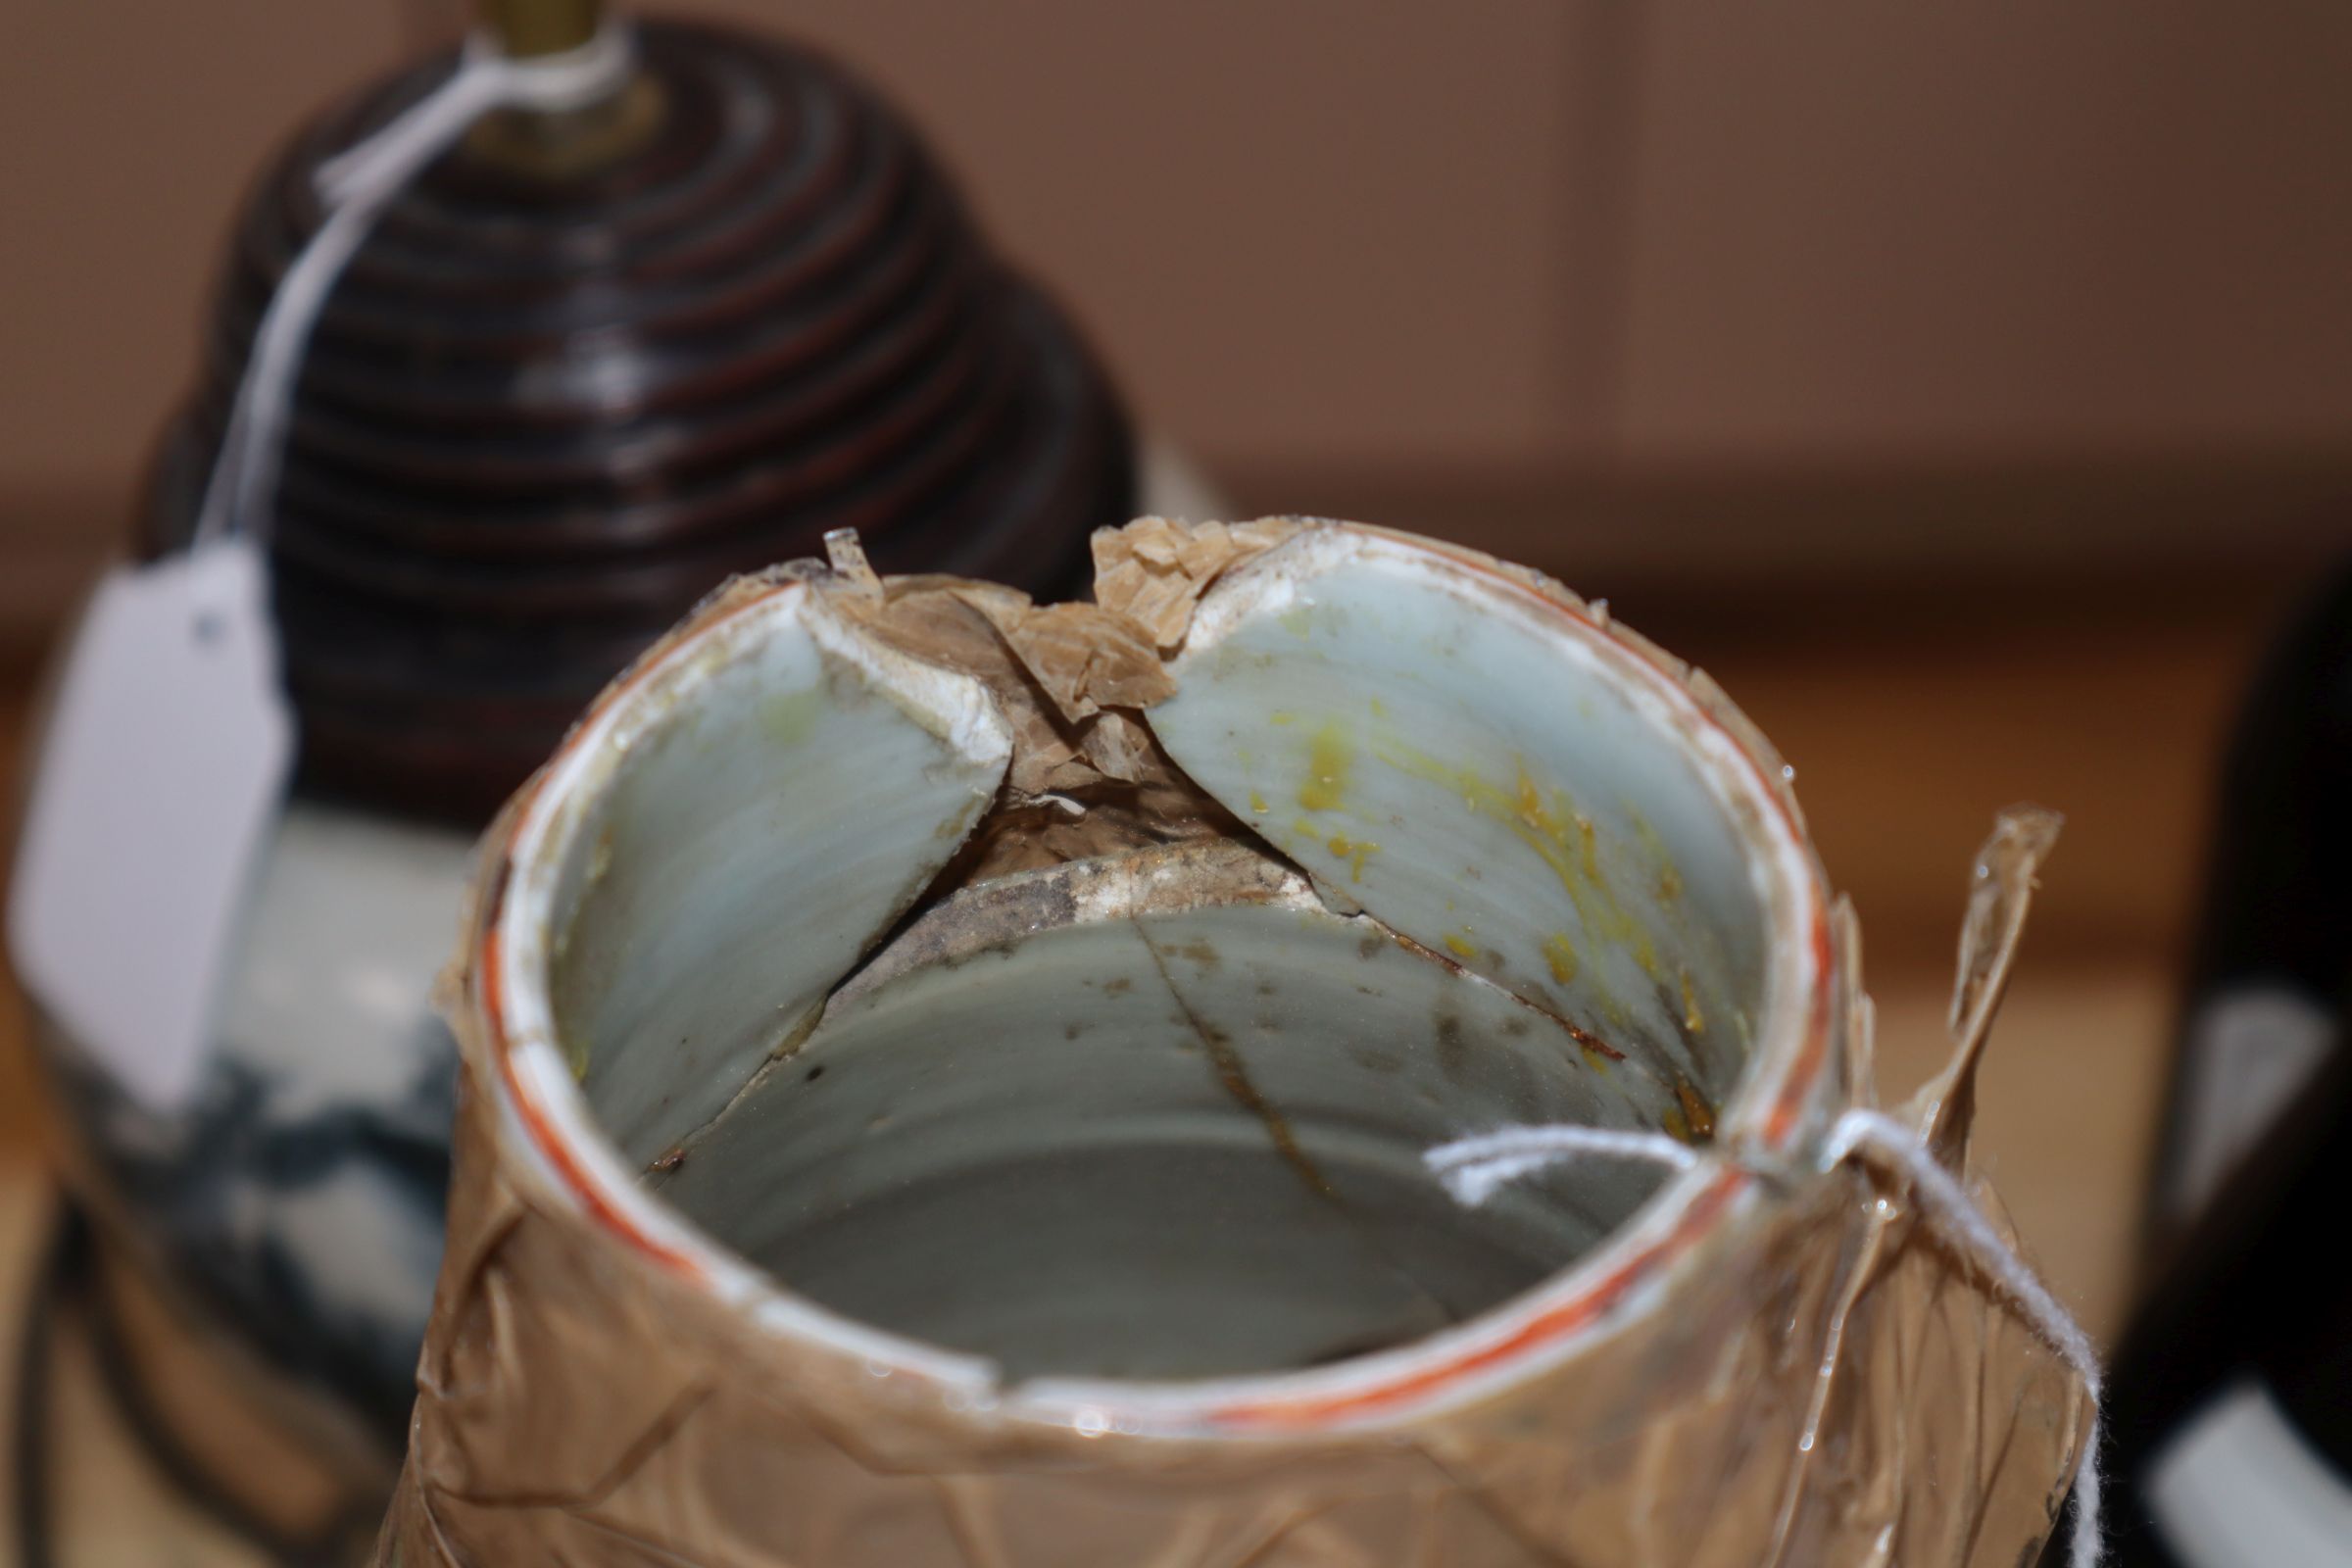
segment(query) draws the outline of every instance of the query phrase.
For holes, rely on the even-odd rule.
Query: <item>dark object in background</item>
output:
[[[2178,1056],[2159,1136],[2146,1229],[2147,1257],[2159,1268],[2180,1246],[2236,1161],[2251,1150],[2344,1038],[2343,1010],[2352,979],[2352,567],[2317,593],[2270,655],[2246,698],[2226,761],[2205,900],[2183,1010]]]
[[[2251,693],[2228,762],[2208,898],[2155,1179],[2150,1225],[2153,1284],[2108,1377],[2113,1560],[2129,1568],[2338,1568],[2352,1561],[2352,1254],[2343,1244],[2352,1205],[2352,1051],[2345,1046],[2352,994],[2352,570],[2326,589],[2275,653]]]
[[[488,119],[392,203],[318,319],[296,400],[271,552],[288,684],[300,712],[306,781],[376,803],[478,821],[542,759],[582,705],[628,658],[729,573],[817,552],[825,529],[855,525],[883,569],[955,571],[1053,593],[1081,580],[1089,530],[1131,515],[1133,469],[1126,422],[1106,381],[1061,316],[991,255],[909,129],[860,85],[807,51],[743,32],[666,22],[640,26],[640,77],[612,102],[561,117],[510,111]],[[316,168],[441,81],[446,58],[367,89],[306,129],[268,174],[239,224],[197,395],[165,440],[144,526],[146,548],[160,553],[186,540],[258,319],[278,277],[320,220]]]
[[[299,785],[255,871],[203,1081],[185,1108],[152,1111],[46,1018],[35,1029],[61,1102],[76,1199],[94,1225],[102,1310],[154,1332],[124,1335],[129,1377],[166,1391],[200,1364],[245,1425],[193,1401],[155,1423],[223,1491],[266,1515],[292,1459],[249,1452],[258,1426],[355,1497],[390,1486],[441,1248],[455,1053],[429,1003],[482,823],[618,667],[730,573],[819,552],[824,531],[853,524],[887,568],[974,573],[1055,594],[1083,576],[1090,531],[1132,514],[1135,458],[1117,399],[1066,321],[989,252],[906,123],[834,67],[786,43],[712,26],[645,24],[635,79],[606,102],[559,114],[510,111],[487,117],[387,208],[319,315],[298,385],[270,552],[284,668],[303,745]],[[164,440],[141,531],[150,554],[186,541],[258,320],[276,280],[320,220],[314,171],[443,80],[448,57],[365,90],[304,131],[262,182],[239,226],[198,391]],[[597,21],[587,0],[507,0],[489,8],[515,54],[571,48]]]

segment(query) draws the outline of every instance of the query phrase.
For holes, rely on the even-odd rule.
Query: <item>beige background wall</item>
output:
[[[2345,448],[2352,427],[2352,10],[2312,0],[2089,0],[2058,9],[2025,0],[1891,7],[1865,0],[1789,0],[1768,7],[1553,0],[1365,5],[1359,0],[1195,0],[1191,3],[734,0],[705,10],[799,30],[878,77],[936,134],[1004,245],[1056,282],[1091,323],[1146,410],[1213,466],[1288,484],[1330,472],[1540,474],[1618,457],[1645,466],[1936,463]],[[117,489],[183,377],[224,218],[257,159],[310,106],[453,25],[451,0],[206,0],[206,4],[5,0],[0,28],[0,494],[57,506]]]
[[[2069,853],[2100,864],[2059,900],[2085,932],[2176,934],[2193,875],[2207,753],[2260,631],[2313,561],[2352,544],[2352,12],[2327,0],[1777,0],[1767,7],[1695,0],[710,0],[713,13],[799,30],[874,76],[929,128],[1002,242],[1076,304],[1149,418],[1186,443],[1248,510],[1311,509],[1443,531],[1552,568],[1724,676],[1803,764],[1838,868],[1879,915],[1905,901],[1930,951],[1949,940],[1949,874],[2001,800],[2034,792],[2083,813]],[[456,30],[461,0],[0,0],[0,651],[37,639],[117,531],[144,446],[184,380],[226,216],[259,159],[316,104]]]

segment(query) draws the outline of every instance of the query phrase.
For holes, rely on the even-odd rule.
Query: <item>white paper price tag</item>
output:
[[[229,538],[147,565],[114,570],[95,594],[67,658],[28,803],[7,915],[11,956],[25,989],[91,1056],[148,1107],[165,1112],[184,1104],[199,1080],[215,1019],[216,993],[238,935],[240,907],[262,842],[275,820],[291,760],[292,726],[276,682],[276,653],[261,555],[246,538]]]

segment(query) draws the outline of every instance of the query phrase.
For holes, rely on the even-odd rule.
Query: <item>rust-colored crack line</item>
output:
[[[1298,1142],[1287,1119],[1255,1085],[1231,1038],[1200,1016],[1183,996],[1163,956],[1138,918],[1129,920],[1162,980],[1164,988],[1206,1050],[1220,1084],[1237,1104],[1260,1121],[1278,1154],[1316,1198],[1328,1204],[1339,1220],[1350,1230],[1389,1273],[1435,1315],[1440,1327],[1459,1322],[1464,1315],[1421,1280],[1391,1250],[1382,1235],[1337,1190]]]
[[[1317,1196],[1338,1204],[1337,1191],[1298,1143],[1286,1118],[1256,1087],[1229,1035],[1200,1018],[1179,990],[1163,956],[1139,920],[1129,920],[1151,957],[1168,993],[1207,1052],[1218,1080],[1228,1095],[1262,1124],[1278,1153]]]
[[[1621,1062],[1628,1059],[1625,1052],[1611,1045],[1597,1035],[1499,982],[1479,974],[1460,961],[1424,945],[1366,910],[1356,917],[1370,921],[1409,952],[1442,965],[1462,977],[1487,984],[1523,1007],[1550,1021],[1565,1031],[1579,1045],[1594,1051],[1611,1060]]]
[[[1506,985],[1483,975],[1446,955],[1428,948],[1366,910],[1348,918],[1366,921],[1409,953],[1439,964],[1470,982],[1490,988],[1567,1033],[1574,1042],[1615,1062],[1624,1063],[1681,1102],[1681,1095],[1676,1082],[1662,1075],[1654,1063],[1645,1058],[1635,1059],[1597,1035]]]

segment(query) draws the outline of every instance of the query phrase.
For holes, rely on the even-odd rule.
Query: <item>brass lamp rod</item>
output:
[[[525,174],[554,179],[579,178],[625,157],[656,134],[664,117],[665,98],[658,78],[644,70],[633,70],[596,102],[561,109],[514,108],[488,115],[467,133],[466,148],[474,155]],[[596,37],[607,11],[605,0],[477,0],[480,19],[508,59],[526,60],[578,50]]]
[[[602,0],[478,0],[481,19],[509,57],[519,59],[564,52],[584,46],[597,32],[605,7]]]

